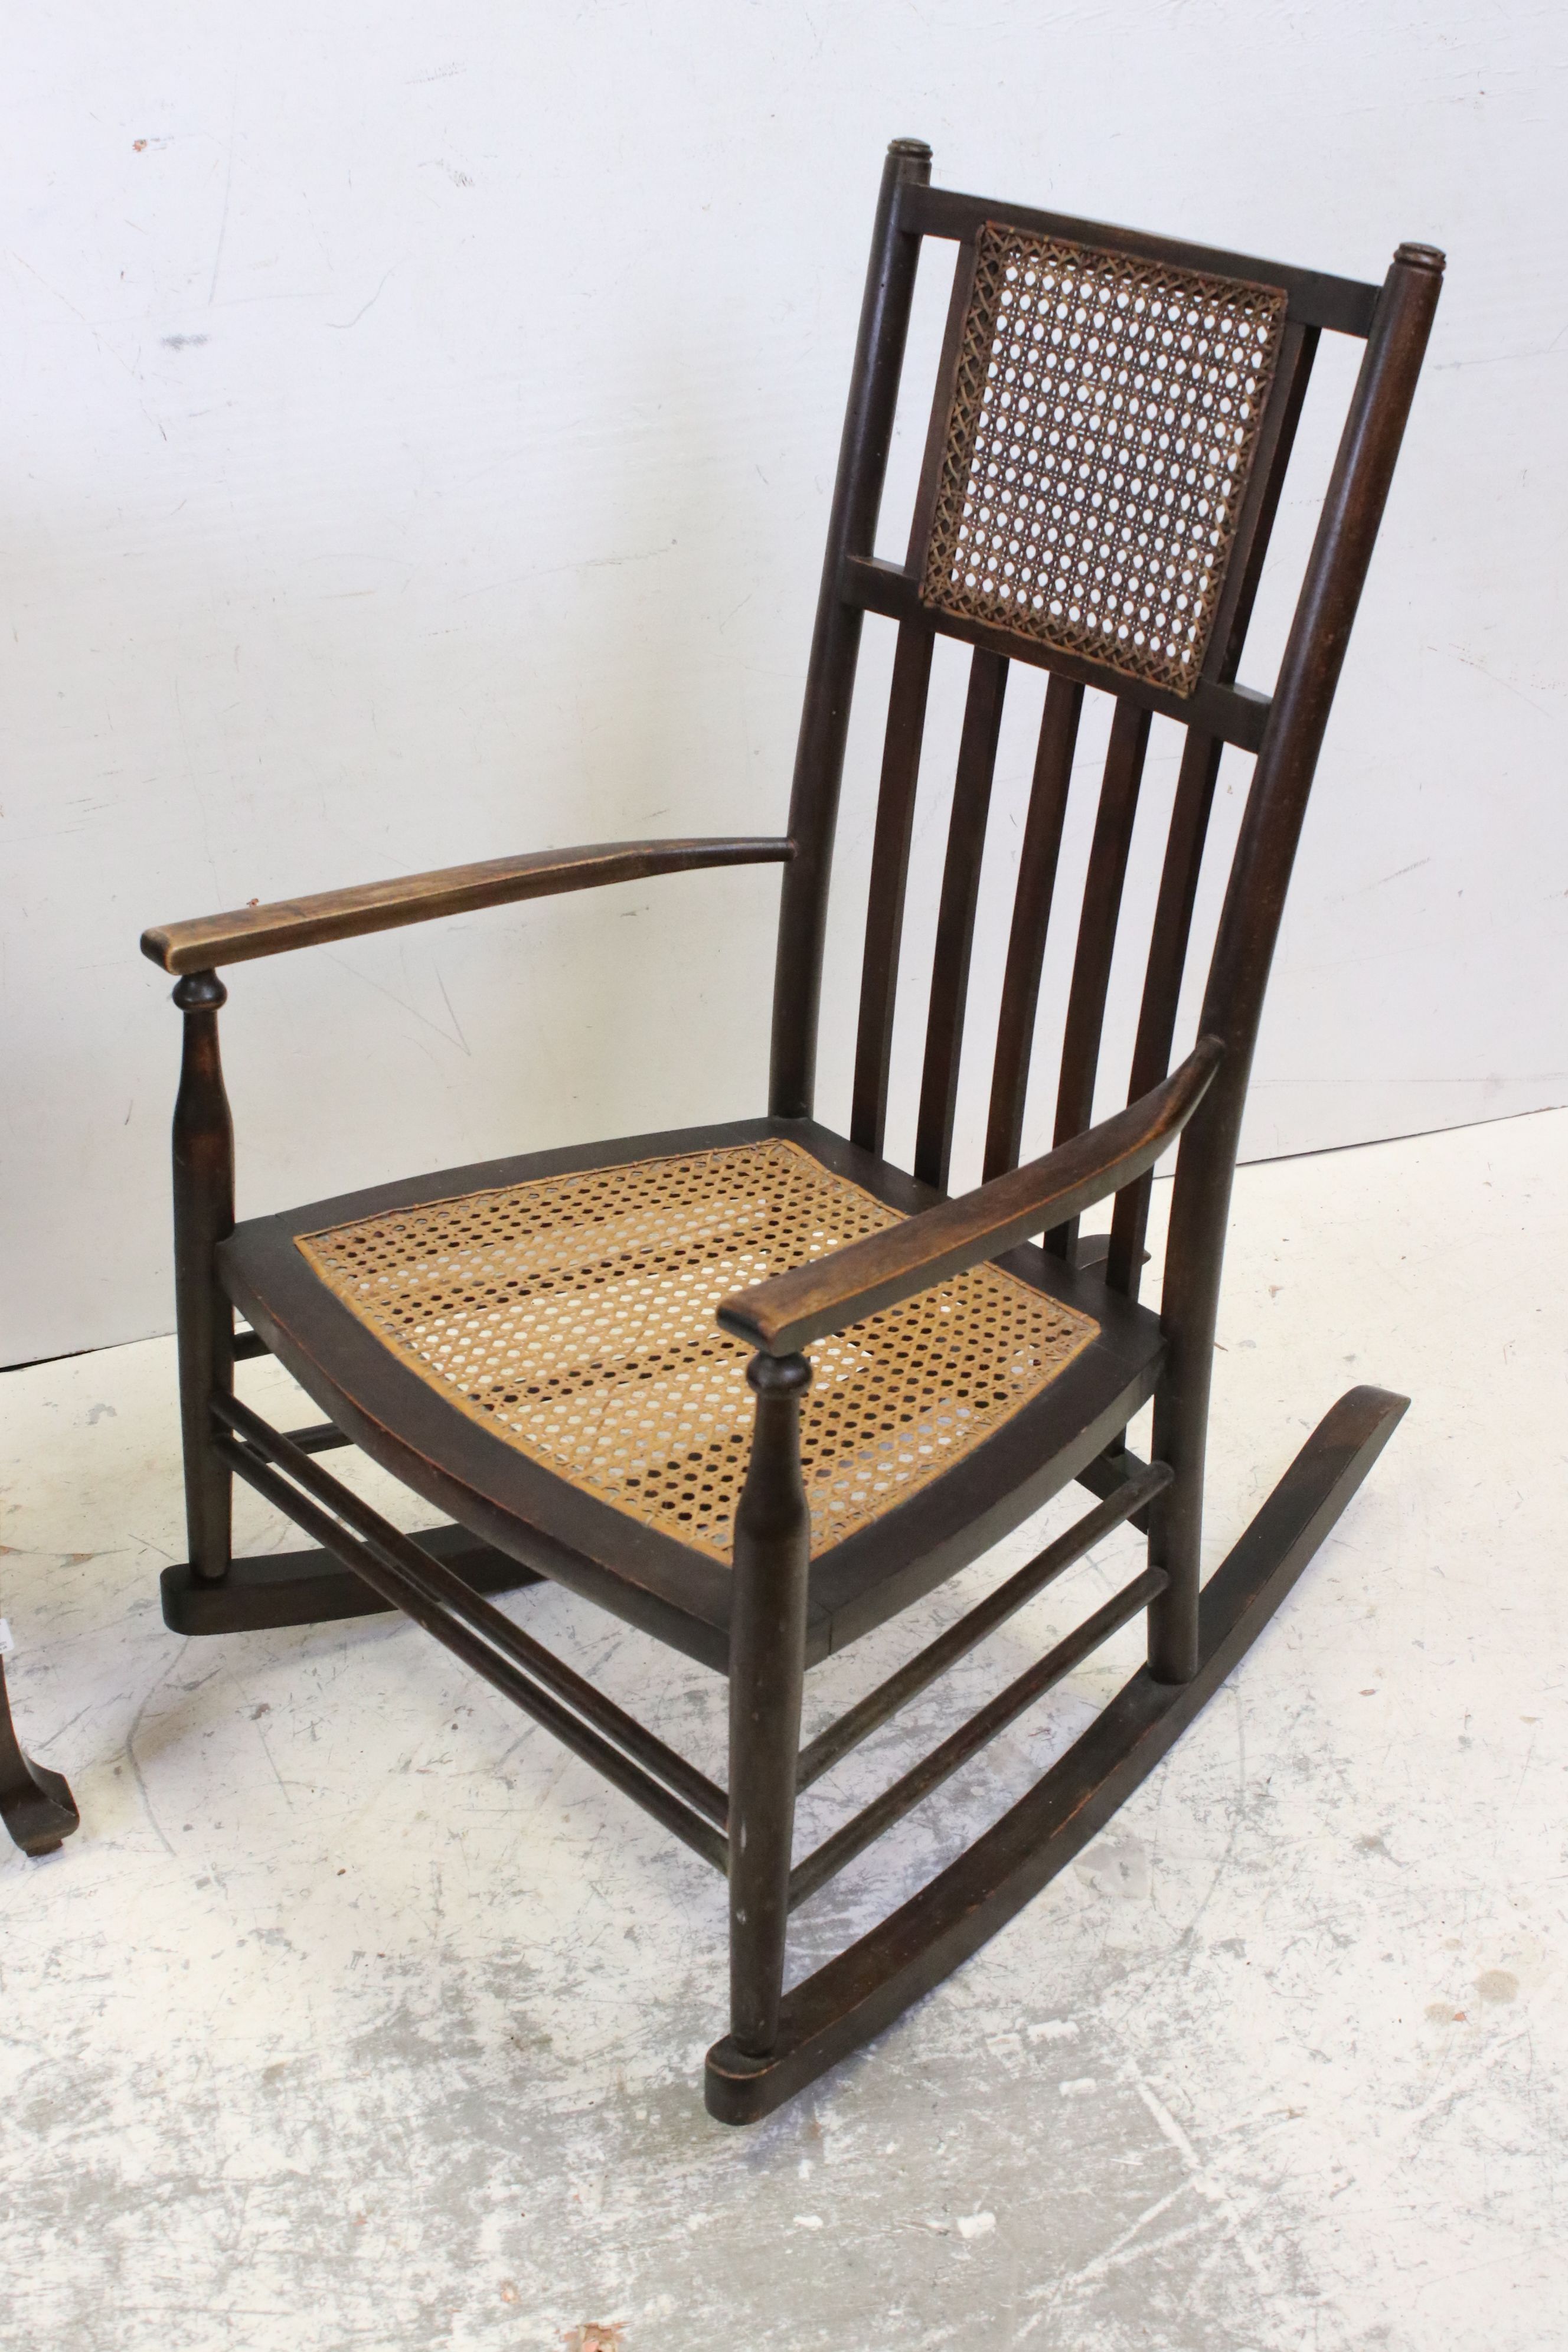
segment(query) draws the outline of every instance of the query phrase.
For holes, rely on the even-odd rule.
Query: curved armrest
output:
[[[794,856],[794,843],[777,838],[656,839],[542,852],[447,868],[150,929],[142,935],[142,952],[169,972],[180,974],[512,901],[695,868],[786,861]]]
[[[722,1299],[716,1312],[721,1328],[772,1355],[794,1354],[825,1333],[839,1331],[1075,1216],[1146,1171],[1191,1118],[1215,1075],[1224,1049],[1217,1039],[1206,1036],[1173,1075],[1124,1110],[1045,1155],[953,1200],[940,1202],[892,1226]]]

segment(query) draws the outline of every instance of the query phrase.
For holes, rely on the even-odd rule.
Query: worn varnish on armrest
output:
[[[664,874],[708,867],[786,862],[795,852],[787,838],[735,838],[645,840],[532,853],[385,880],[149,929],[141,936],[142,953],[171,973],[184,973],[488,907]]]

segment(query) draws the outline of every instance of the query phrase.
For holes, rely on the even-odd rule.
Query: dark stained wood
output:
[[[1258,758],[1224,904],[1199,1028],[1226,1041],[1224,1069],[1177,1161],[1161,1307],[1173,1355],[1156,1405],[1154,1450],[1175,1472],[1175,1482],[1156,1509],[1151,1553],[1171,1576],[1170,1588],[1150,1612],[1152,1671],[1164,1680],[1182,1681],[1196,1672],[1204,1468],[1214,1343],[1226,1223],[1247,1082],[1279,920],[1321,742],[1441,289],[1443,257],[1430,247],[1405,246],[1390,268],[1341,440],[1278,681],[1268,732]]]
[[[376,1547],[350,1532],[308,1496],[302,1495],[255,1452],[231,1441],[218,1441],[236,1473],[366,1581],[376,1585],[391,1602],[439,1639],[453,1654],[599,1772],[720,1871],[726,1867],[725,1840],[709,1822],[552,1698],[503,1653],[489,1646],[468,1627],[423,1606],[411,1581],[400,1577]]]
[[[1055,1125],[1055,1141],[1059,1144],[1087,1129],[1090,1120],[1110,975],[1149,735],[1149,714],[1122,701],[1113,719],[1083,896],[1077,951],[1068,1002]]]
[[[1112,724],[1081,907],[1076,957],[1068,1006],[1055,1122],[1055,1140],[1059,1145],[1088,1128],[1090,1120],[1106,1003],[1124,883],[1149,735],[1150,714],[1124,700],[1119,701]],[[1075,1222],[1068,1216],[1046,1234],[1045,1247],[1054,1255],[1069,1256],[1076,1238]]]
[[[1189,735],[1179,771],[1152,930],[1129,1086],[1132,1099],[1160,1081],[1168,1068],[1209,818],[1224,746],[1194,730]],[[1136,1297],[1142,1262],[1152,1179],[1147,1172],[1117,1196],[1107,1264],[1108,1283],[1127,1297]]]
[[[1361,1485],[1406,1409],[1405,1399],[1363,1387],[1348,1392],[1325,1417],[1204,1591],[1200,1668],[1182,1685],[1161,1683],[1143,1668],[1026,1796],[933,1880],[853,1945],[790,1990],[784,2002],[773,2051],[759,2061],[726,2039],[710,2051],[705,2072],[706,2105],[717,2120],[738,2125],[756,2122],[882,2031],[994,1935],[1074,1858],[1156,1766],[1256,1641]]]
[[[918,577],[922,575],[938,498],[968,315],[973,297],[977,260],[976,244],[972,237],[961,245],[955,259],[943,340],[936,373],[926,442],[911,520],[906,566]]]
[[[235,1175],[232,1121],[222,1071],[217,1017],[227,993],[214,971],[190,972],[177,983],[172,997],[184,1016],[182,1062],[172,1137],[177,1342],[189,1564],[193,1575],[211,1581],[226,1576],[231,1558],[232,1479],[212,1444],[211,1402],[234,1388],[234,1317],[217,1272],[216,1253],[234,1229]]]
[[[1287,323],[1228,561],[1227,574],[1216,611],[1204,667],[1205,674],[1224,684],[1235,681],[1270,540],[1320,340],[1318,330]]]
[[[503,904],[670,873],[721,866],[787,862],[794,851],[786,839],[739,838],[635,842],[533,853],[415,875],[150,929],[142,935],[142,952],[171,972],[189,972]]]
[[[986,1180],[1018,1165],[1043,962],[1084,693],[1082,685],[1053,673],[1048,682],[1018,869],[998,1025],[984,1170]]]
[[[1401,247],[1383,289],[929,190],[930,150],[898,141],[884,170],[799,738],[788,840],[630,844],[464,869],[148,933],[146,951],[178,971],[186,1042],[175,1123],[176,1280],[191,1560],[164,1580],[171,1621],[201,1632],[397,1606],[731,1878],[731,2034],[709,2055],[709,2106],[726,2121],[754,2120],[868,2039],[972,1951],[1084,1845],[1230,1671],[1352,1494],[1405,1408],[1401,1398],[1357,1390],[1331,1412],[1200,1600],[1198,1569],[1215,1315],[1239,1124],[1270,959],[1314,767],[1440,288],[1441,255]],[[234,1229],[232,1148],[217,1047],[218,962],[508,898],[680,867],[771,859],[784,864],[768,1117],[446,1170]],[[306,1232],[471,1191],[783,1135],[900,1213],[898,1225],[725,1300],[723,1324],[752,1342],[757,1423],[731,1569],[546,1471],[432,1387],[316,1278],[295,1243]],[[1190,695],[1147,689],[989,626],[937,621],[918,600],[924,534],[945,435],[974,232],[987,218],[1286,288],[1290,314],[1206,654]],[[1148,1570],[793,1874],[800,1900],[1130,1612],[1147,1606],[1150,1663],[1037,1786],[917,1896],[782,2000],[795,1793],[1118,1518],[1149,1532]],[[1047,1387],[929,1483],[811,1560],[797,1434],[806,1344],[985,1259],[1093,1319],[1094,1334]],[[852,1139],[809,1119],[834,828],[863,611],[902,624],[874,855]],[[983,1185],[950,1202],[945,1182],[1002,681],[1007,656],[1033,660],[1053,675],[1014,918]],[[915,782],[933,629],[977,647],[943,887],[915,1173],[879,1157]],[[547,1652],[484,1596],[545,1574],[731,1676],[729,1795]],[[1234,682],[1320,330],[1366,334],[1367,349],[1274,695]],[[1028,1057],[1079,702],[1086,684],[1110,689],[1118,705],[1079,930],[1053,1152],[1016,1168]],[[1083,1520],[799,1753],[802,1675],[979,1557],[1076,1478],[1103,1498]],[[1151,714],[1188,729],[1153,927],[1129,1108],[1090,1129],[1105,997]],[[871,551],[922,235],[962,242],[908,565],[879,563]],[[1166,1078],[1216,767],[1224,743],[1258,755],[1193,1055]],[[317,1459],[348,1441],[455,1524],[421,1540],[402,1535]],[[232,1394],[235,1360],[272,1352],[329,1417],[321,1427],[277,1432]],[[227,1511],[235,1474],[292,1517],[318,1550],[231,1565]],[[1133,1297],[1150,1168],[1182,1134],[1160,1315]],[[20,1801],[47,1836],[75,1822],[68,1790],[23,1758],[0,1724],[0,1802],[15,1835]],[[1116,1191],[1112,1234],[1079,1243],[1077,1215]],[[1154,1400],[1153,1462],[1127,1453],[1128,1423]],[[1027,1243],[1045,1226],[1059,1255]]]
[[[721,1300],[717,1312],[721,1326],[754,1347],[780,1355],[795,1352],[826,1333],[840,1330],[1009,1249],[1051,1219],[1076,1215],[1153,1163],[1192,1117],[1218,1068],[1219,1048],[1202,1038],[1181,1069],[1147,1097],[1057,1150],[972,1191]]]
[[[880,1155],[884,1141],[889,1077],[910,846],[933,646],[931,630],[913,622],[900,625],[893,668],[872,856],[850,1127],[851,1139],[863,1149]]]
[[[1123,1520],[1133,1518],[1170,1481],[1164,1465],[1142,1465],[1108,1490],[1107,1498],[813,1739],[798,1757],[797,1787],[802,1790],[832,1768],[911,1699],[1071,1567]]]
[[[1258,751],[1268,725],[1270,698],[1247,688],[1201,677],[1185,697],[1142,680],[1129,678],[1101,664],[998,626],[925,607],[920,597],[920,574],[879,558],[858,557],[845,561],[842,593],[858,607],[900,621],[923,619],[936,633],[1030,666],[1044,668],[1110,693],[1156,714],[1195,724],[1246,751]]]
[[[1158,1082],[1168,1069],[1209,819],[1224,745],[1194,728],[1185,745],[1168,835],[1129,1087],[1130,1099]],[[1236,677],[1293,446],[1319,339],[1317,330],[1288,325],[1205,665],[1223,682]],[[1117,1199],[1108,1265],[1107,1281],[1128,1297],[1138,1295],[1152,1179],[1147,1174]]]
[[[1004,707],[1007,664],[995,655],[977,651],[973,659],[953,792],[934,951],[913,1170],[919,1180],[945,1190],[948,1181],[975,917],[991,793]]]
[[[832,1649],[841,1649],[944,1584],[963,1567],[982,1557],[1081,1475],[1084,1467],[1116,1440],[1156,1389],[1163,1360],[1163,1341],[1157,1317],[1129,1325],[1114,1311],[1126,1308],[1091,1276],[1080,1278],[1037,1249],[1028,1245],[1006,1253],[998,1263],[1024,1281],[1049,1268],[1056,1295],[1071,1286],[1079,1309],[1100,1317],[1100,1334],[1032,1403],[1003,1423],[989,1440],[935,1481],[813,1562],[812,1597],[824,1614]]]
[[[79,1826],[80,1815],[64,1776],[29,1759],[18,1743],[12,1719],[2,1660],[0,1663],[0,1820],[14,1843],[24,1852],[37,1858],[56,1851]]]
[[[342,1559],[376,1591],[472,1664],[481,1646],[507,1664],[511,1679],[500,1682],[483,1664],[479,1669],[531,1712],[540,1712],[531,1698],[522,1696],[519,1680],[539,1685],[604,1738],[615,1742],[641,1770],[652,1773],[702,1819],[722,1830],[727,1816],[724,1793],[680,1756],[508,1619],[443,1557],[420,1547],[236,1398],[226,1398],[214,1408],[226,1433],[217,1438],[234,1469]],[[571,1745],[603,1767],[603,1759],[591,1742]],[[345,1528],[358,1548],[346,1553],[340,1539]]]
[[[1078,1474],[1078,1483],[1098,1496],[1108,1497],[1122,1494],[1129,1482],[1140,1478],[1150,1468],[1124,1444],[1096,1457]],[[1141,1504],[1129,1514],[1130,1523],[1146,1533],[1153,1503]],[[1160,1465],[1167,1470],[1164,1484],[1169,1484],[1168,1465]]]
[[[194,1578],[186,1564],[163,1570],[160,1580],[163,1617],[169,1629],[184,1636],[205,1636],[331,1622],[387,1611],[395,1606],[328,1552],[316,1549],[236,1559],[221,1583]],[[419,1532],[410,1538],[423,1550],[443,1560],[478,1593],[493,1596],[541,1581],[537,1574],[450,1524]]]
[[[798,1412],[813,1375],[804,1356],[753,1357],[747,1377],[756,1398],[755,1426],[746,1480],[736,1511],[729,1693],[731,2030],[738,2047],[753,2055],[771,2050],[776,2029],[784,1961],[808,1601],[810,1525],[800,1465]]]
[[[900,192],[899,226],[924,236],[972,241],[980,226],[993,221],[1057,238],[1170,263],[1183,268],[1283,289],[1289,298],[1288,317],[1301,323],[1364,338],[1370,332],[1380,289],[1375,285],[1100,223],[932,187],[929,184]]]
[[[788,834],[797,847],[782,891],[773,1018],[769,1108],[775,1116],[809,1117],[813,1108],[822,971],[833,842],[861,631],[862,612],[843,594],[844,571],[851,558],[872,551],[894,422],[921,243],[897,225],[897,199],[901,187],[929,179],[931,151],[921,141],[892,142],[885,160],[840,451],[792,785]]]
[[[790,1875],[789,1896],[791,1908],[806,1900],[856,1856],[928,1796],[1142,1609],[1163,1589],[1166,1580],[1162,1570],[1148,1570],[1095,1612],[925,1756],[801,1862]]]
[[[289,1441],[302,1452],[311,1454],[333,1450],[349,1444],[352,1441],[331,1422],[291,1430],[284,1433]]]
[[[727,1669],[731,1579],[725,1568],[561,1480],[443,1399],[316,1279],[294,1244],[294,1235],[437,1200],[576,1171],[784,1136],[907,1217],[941,1202],[933,1189],[814,1123],[762,1118],[620,1139],[430,1172],[242,1223],[219,1256],[220,1277],[243,1313],[257,1319],[281,1362],[330,1418],[380,1465],[483,1543],[621,1616],[721,1673]],[[952,1474],[817,1558],[812,1565],[808,1664],[865,1632],[979,1556],[1060,1490],[1151,1396],[1164,1348],[1157,1317],[1107,1296],[1100,1283],[1033,1249],[1014,1250],[1005,1261],[1016,1276],[1099,1320],[1099,1337],[1051,1383]]]

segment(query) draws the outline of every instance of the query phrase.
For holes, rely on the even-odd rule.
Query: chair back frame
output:
[[[1426,246],[1400,246],[1382,288],[930,187],[931,150],[908,139],[889,147],[879,198],[795,766],[775,975],[769,1109],[791,1118],[811,1116],[834,835],[865,612],[898,622],[873,846],[850,1131],[858,1145],[882,1150],[900,940],[932,649],[938,635],[973,646],[933,958],[912,1172],[944,1189],[948,1181],[980,873],[1008,669],[1016,659],[1049,672],[1008,944],[986,1135],[985,1178],[1017,1165],[1047,929],[1085,690],[1115,697],[1068,996],[1053,1140],[1064,1142],[1089,1125],[1112,957],[1151,722],[1159,714],[1186,727],[1148,953],[1128,1099],[1143,1095],[1168,1074],[1209,815],[1225,745],[1255,754],[1253,776],[1219,919],[1198,1031],[1224,1045],[1221,1070],[1179,1148],[1161,1310],[1169,1350],[1155,1404],[1154,1453],[1175,1475],[1153,1513],[1151,1556],[1172,1581],[1151,1612],[1151,1664],[1173,1682],[1196,1671],[1199,1542],[1210,1371],[1229,1200],[1253,1051],[1285,895],[1327,720],[1441,287],[1442,257]],[[1186,674],[1172,683],[1170,662],[1130,666],[1033,633],[994,599],[945,596],[931,549],[942,485],[963,476],[964,384],[990,328],[975,290],[982,249],[1003,236],[1057,244],[1096,262],[1246,299],[1275,320],[1271,362],[1247,425],[1248,464],[1229,503],[1209,594],[1209,625]],[[1358,336],[1366,343],[1273,694],[1262,695],[1236,681],[1321,333]],[[901,567],[873,553],[921,247],[926,237],[957,241],[958,256],[909,554]],[[1112,1288],[1136,1297],[1152,1181],[1146,1174],[1117,1194],[1105,1275]],[[1077,1232],[1067,1225],[1045,1235],[1047,1248],[1071,1256]]]

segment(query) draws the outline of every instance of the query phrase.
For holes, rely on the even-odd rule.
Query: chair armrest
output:
[[[883,1230],[721,1300],[716,1313],[721,1328],[772,1355],[794,1354],[825,1333],[841,1330],[1072,1218],[1146,1171],[1192,1117],[1215,1073],[1223,1049],[1219,1040],[1207,1036],[1171,1076],[1124,1110],[1045,1155],[956,1199],[941,1202]]]
[[[513,901],[689,869],[787,861],[795,854],[792,841],[776,838],[718,838],[640,841],[542,852],[437,870],[150,929],[142,935],[142,952],[170,973],[180,974]]]

